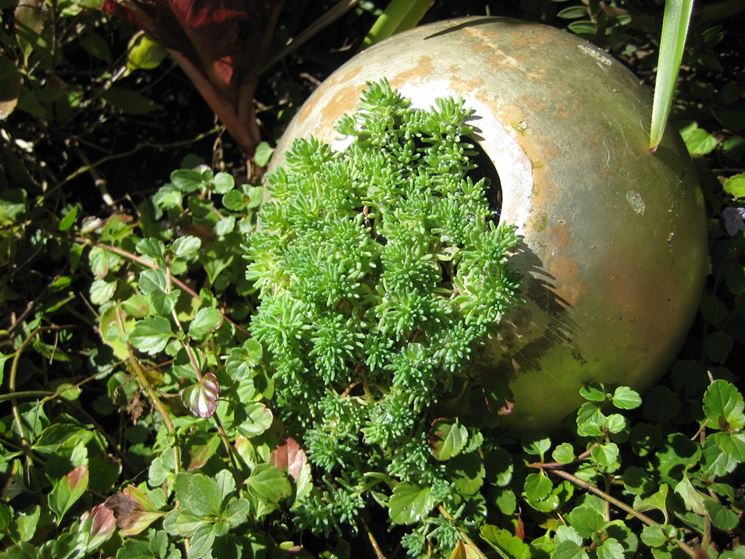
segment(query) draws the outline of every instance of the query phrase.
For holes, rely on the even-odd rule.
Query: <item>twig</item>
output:
[[[93,180],[94,185],[100,192],[103,200],[106,205],[110,207],[114,207],[114,201],[107,188],[107,182],[105,178],[97,172],[87,156],[79,147],[73,145],[73,149],[85,166],[89,167],[89,172]]]
[[[276,63],[286,56],[292,53],[326,27],[341,17],[359,3],[359,0],[341,0],[332,7],[294,38],[292,42],[278,53],[271,58],[263,66],[259,72],[259,75],[263,74]]]
[[[375,553],[376,559],[386,559],[386,557],[379,545],[375,537],[364,518],[360,517],[360,521],[365,531],[374,553]]]
[[[22,353],[35,336],[44,328],[39,326],[31,332],[20,344],[14,355],[9,374],[8,388],[11,395],[16,392],[16,384],[18,367]],[[18,408],[16,398],[12,396],[11,401],[12,410],[15,421],[23,447],[27,445],[22,422]]]
[[[140,386],[144,389],[154,406],[158,411],[162,418],[167,430],[174,438],[173,452],[174,454],[174,471],[177,475],[180,470],[181,455],[178,443],[177,434],[169,413],[147,379],[141,366],[137,360],[131,353],[131,347],[130,350],[129,363]]]
[[[110,161],[128,157],[146,148],[163,149],[168,149],[195,143],[218,132],[222,127],[220,126],[199,134],[193,138],[169,143],[159,144],[151,142],[144,142],[127,151],[119,153],[108,155],[91,164],[82,166],[52,187],[39,198],[39,206],[52,194],[77,177]]]
[[[465,531],[460,528],[457,528],[461,537],[472,549],[476,555],[480,559],[488,559],[486,555],[481,551],[475,543],[468,535]],[[454,518],[447,510],[443,505],[439,505],[438,509],[443,517],[450,522],[454,522]]]
[[[150,261],[123,249],[107,244],[95,242],[83,237],[76,237],[75,241],[90,246],[95,246],[117,254],[143,266],[155,270],[161,270],[158,265]],[[199,299],[200,295],[180,279],[173,277],[172,282],[195,299]],[[249,338],[251,334],[242,326],[229,317],[222,309],[217,309],[222,313],[224,319],[233,325],[236,329]]]
[[[599,443],[593,443],[590,447],[577,456],[572,462],[565,463],[553,462],[536,462],[527,464],[527,467],[539,469],[557,469],[563,468],[570,464],[580,462],[590,457],[593,449],[599,445]]]
[[[653,519],[616,498],[587,482],[561,469],[546,469],[550,473],[556,475],[594,494],[644,523],[649,526],[660,527],[660,524]],[[677,544],[679,548],[689,556],[695,558],[697,557],[696,552],[684,542],[676,539],[672,540]]]

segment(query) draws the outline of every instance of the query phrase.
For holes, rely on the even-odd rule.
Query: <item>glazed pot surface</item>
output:
[[[275,169],[294,138],[315,136],[343,150],[334,126],[343,114],[354,111],[366,82],[386,78],[418,107],[430,107],[436,97],[461,96],[474,113],[475,140],[489,157],[500,179],[503,196],[501,221],[515,225],[523,242],[513,264],[523,272],[525,303],[504,320],[498,336],[479,349],[478,369],[508,379],[516,401],[510,420],[526,427],[554,428],[580,404],[579,387],[591,380],[646,389],[665,372],[682,342],[697,309],[707,262],[704,203],[686,149],[675,131],[668,130],[656,154],[647,149],[651,97],[629,70],[590,43],[551,27],[499,18],[467,18],[430,24],[396,36],[357,55],[328,78],[304,104],[285,133],[271,164]]]

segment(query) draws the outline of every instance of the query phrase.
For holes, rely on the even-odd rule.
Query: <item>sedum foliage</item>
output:
[[[260,212],[259,231],[252,236],[247,277],[259,287],[261,304],[251,322],[251,332],[268,350],[276,387],[275,402],[290,433],[304,442],[311,462],[322,472],[321,485],[333,490],[333,497],[318,488],[297,510],[298,521],[318,532],[354,520],[369,471],[379,472],[427,494],[431,507],[445,499],[467,499],[470,493],[456,490],[453,474],[431,454],[430,427],[441,411],[437,406],[463,389],[464,371],[476,347],[492,334],[507,310],[519,300],[519,277],[508,267],[508,260],[517,243],[514,227],[498,224],[498,214],[488,201],[489,179],[474,179],[473,146],[467,142],[469,112],[458,99],[438,99],[432,110],[417,110],[385,81],[369,84],[356,113],[343,118],[336,129],[352,143],[340,154],[316,139],[296,141],[286,156],[286,164],[269,177],[272,200]],[[457,422],[447,428],[463,432],[457,436],[476,450],[482,440],[477,428],[468,433]]]

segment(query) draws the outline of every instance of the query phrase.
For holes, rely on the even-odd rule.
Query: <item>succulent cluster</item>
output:
[[[276,386],[275,402],[289,431],[305,443],[311,462],[325,475],[333,500],[316,490],[307,501],[314,514],[299,514],[322,532],[360,507],[364,472],[376,471],[401,481],[440,488],[442,494],[451,494],[447,473],[436,458],[438,444],[432,442],[432,421],[437,417],[438,405],[464,388],[464,371],[477,345],[491,335],[505,313],[519,300],[519,278],[507,264],[517,242],[514,228],[498,223],[498,211],[489,201],[489,178],[475,178],[474,150],[467,137],[474,131],[467,123],[471,113],[460,100],[438,99],[431,110],[417,110],[385,81],[368,84],[356,114],[344,116],[336,131],[352,139],[348,148],[339,154],[317,139],[297,140],[286,154],[286,165],[268,177],[272,200],[260,210],[259,231],[250,238],[248,278],[259,288],[261,303],[250,330],[269,352]],[[475,431],[470,438],[476,449],[480,438]]]

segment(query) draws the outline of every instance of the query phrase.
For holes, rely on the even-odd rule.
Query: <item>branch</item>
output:
[[[592,493],[634,517],[649,526],[661,527],[661,525],[648,516],[598,488],[591,484],[561,469],[555,468],[545,468],[550,473],[556,475]],[[683,541],[673,539],[680,549],[689,556],[695,559],[697,555],[695,551]],[[528,466],[532,468],[541,469],[540,466],[532,465]]]
[[[119,255],[145,267],[155,270],[160,270],[159,266],[152,262],[123,249],[110,245],[93,241],[84,237],[75,237],[75,241],[90,246],[95,246]],[[180,279],[172,277],[172,282],[195,299],[200,299],[199,294]],[[236,329],[246,336],[250,337],[249,331],[229,317],[222,309],[218,309],[226,321],[233,325]]]

